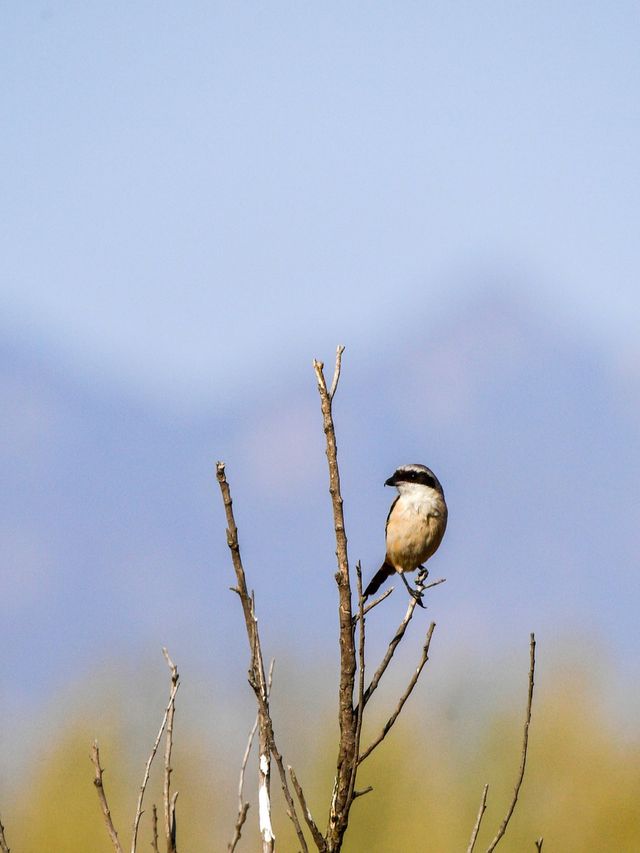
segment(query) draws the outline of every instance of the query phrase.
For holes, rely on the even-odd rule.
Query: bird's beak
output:
[[[393,475],[385,481],[384,485],[387,486],[394,486],[396,483],[395,479],[395,475]]]

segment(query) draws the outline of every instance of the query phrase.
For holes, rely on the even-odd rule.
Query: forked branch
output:
[[[137,841],[140,820],[143,813],[142,809],[144,797],[150,774],[151,766],[158,749],[171,710],[174,706],[175,697],[179,686],[179,680],[177,671],[169,662],[170,658],[163,647],[163,653],[171,671],[171,686],[169,700],[156,738],[146,764],[142,782],[140,788],[134,820],[132,836],[131,853],[136,853]],[[154,805],[154,825],[157,834],[157,812]]]

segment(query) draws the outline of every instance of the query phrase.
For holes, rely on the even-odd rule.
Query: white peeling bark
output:
[[[269,785],[270,771],[270,759],[268,753],[261,753],[259,761],[259,787],[258,794],[259,816],[259,823],[263,846],[263,852],[272,851],[274,847],[275,837],[273,833],[271,821],[271,811]]]

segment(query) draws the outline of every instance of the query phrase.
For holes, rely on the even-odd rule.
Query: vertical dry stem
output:
[[[171,757],[173,741],[173,723],[175,712],[175,694],[179,680],[177,668],[169,656],[167,649],[163,647],[162,651],[171,672],[171,680],[172,686],[170,699],[167,710],[164,768],[163,797],[167,853],[176,853],[175,801],[177,797],[177,793],[171,796],[170,791],[170,779],[172,771],[171,764]]]
[[[151,846],[154,853],[159,853],[158,842],[158,821],[157,808],[155,804],[153,804],[152,809],[152,841]]]
[[[173,706],[175,698],[179,685],[179,680],[177,676],[177,669],[175,672],[175,681],[173,676],[174,670],[169,662],[168,655],[166,655],[166,649],[162,649],[172,673],[171,686],[169,701],[162,720],[157,736],[146,764],[138,798],[136,812],[134,820],[132,836],[131,853],[136,853],[139,825],[141,818],[143,801],[149,778],[151,765],[155,756],[171,710]],[[154,804],[154,823],[157,847],[157,811]]]
[[[348,795],[349,805],[354,798],[354,794],[359,762],[360,743],[364,710],[364,704],[363,700],[364,694],[365,664],[365,616],[361,566],[358,561],[356,568],[358,603],[359,636],[358,649],[358,683],[356,713],[356,728],[354,758],[351,773]]]
[[[270,759],[272,754],[278,768],[283,792],[288,808],[287,812],[293,823],[303,853],[307,853],[308,848],[290,791],[283,759],[277,748],[269,707],[269,700],[263,660],[253,598],[249,595],[239,547],[238,532],[233,512],[233,504],[223,461],[216,464],[216,474],[223,500],[227,522],[227,543],[230,551],[238,585],[234,589],[241,601],[251,656],[249,682],[255,694],[258,706],[259,760],[259,814],[263,853],[273,853],[275,841],[270,819]]]
[[[338,571],[335,575],[339,593],[339,632],[340,654],[339,715],[340,736],[336,776],[331,804],[326,840],[328,851],[339,850],[347,827],[349,807],[349,791],[353,764],[356,757],[356,733],[357,719],[353,705],[356,665],[356,653],[353,627],[351,593],[346,536],[337,457],[337,447],[332,412],[332,399],[337,389],[340,376],[341,358],[344,347],[337,348],[335,370],[330,392],[327,387],[323,371],[324,364],[314,359],[313,365],[318,384],[326,443],[326,450],[329,472],[329,490],[332,502]]]
[[[103,785],[103,770],[100,765],[98,742],[94,740],[91,751],[91,759],[95,770],[94,784],[96,788],[106,827],[116,853],[123,853],[122,847],[118,838],[118,835],[114,826]]]

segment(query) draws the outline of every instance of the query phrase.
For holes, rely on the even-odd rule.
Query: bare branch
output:
[[[276,743],[268,701],[268,692],[262,675],[261,689],[254,686],[254,690],[259,706],[259,734],[260,744],[259,781],[265,769],[263,759],[269,760],[271,754],[274,758],[280,776],[281,786],[287,805],[287,814],[294,825],[303,853],[307,853],[308,849],[289,787],[283,759]],[[256,658],[259,662],[259,671],[263,673],[262,655],[256,617],[254,613]],[[262,805],[262,814],[266,813],[268,805],[265,801]],[[263,786],[262,791],[264,799],[265,791]],[[259,811],[261,806],[259,798]],[[252,596],[252,607],[254,602]],[[265,747],[263,748],[263,737]]]
[[[341,368],[341,358],[345,348],[343,345],[338,345],[336,352],[336,356],[334,374],[329,396],[330,400],[332,400],[336,392],[340,376]]]
[[[113,823],[104,788],[103,781],[103,770],[100,765],[99,750],[97,741],[94,741],[91,750],[91,759],[94,766],[95,772],[94,784],[96,788],[105,823],[116,853],[124,853]]]
[[[299,842],[303,852],[308,853],[308,847],[302,831],[295,807],[295,805],[289,789],[283,760],[282,756],[278,750],[271,729],[271,750],[278,769],[281,782],[281,786],[287,805],[287,813],[294,825]]]
[[[237,527],[234,518],[230,488],[226,478],[224,462],[217,462],[216,473],[224,504],[227,522],[227,543],[230,550],[237,581],[237,586],[234,590],[240,598],[245,619],[245,624],[251,655],[251,665],[249,673],[249,682],[255,694],[258,706],[259,758],[259,811],[264,853],[270,853],[273,849],[275,841],[268,818],[270,809],[270,758],[272,754],[277,765],[283,792],[288,808],[288,814],[293,823],[303,853],[307,853],[308,849],[290,790],[282,757],[277,747],[269,707],[269,702],[254,601],[248,592],[240,552]]]
[[[422,670],[428,659],[429,648],[433,632],[436,624],[432,622],[426,636],[420,661],[403,695],[401,696],[393,713],[383,728],[380,734],[365,751],[360,755],[358,763],[362,763],[382,741],[394,724],[404,705],[414,688],[417,682]]]
[[[530,662],[527,707],[524,726],[523,739],[519,772],[515,787],[513,796],[506,815],[495,837],[487,849],[486,853],[491,853],[504,835],[515,808],[524,776],[526,763],[528,744],[528,737],[531,715],[534,686],[535,660],[535,635],[531,632],[530,639]]]
[[[253,742],[259,723],[259,716],[257,715],[249,735],[246,748],[242,760],[239,780],[238,793],[238,814],[234,830],[234,835],[231,842],[228,845],[228,852],[232,853],[240,840],[242,828],[245,823],[250,804],[244,801],[244,777],[248,760]],[[269,668],[267,690],[267,695],[270,693],[275,659],[272,659]]]
[[[487,794],[489,785],[485,784],[476,820],[472,832],[467,850],[467,853],[472,853],[475,845],[484,813],[486,809]]]
[[[161,725],[145,767],[144,775],[140,788],[137,804],[136,812],[133,825],[131,853],[136,853],[137,839],[140,821],[143,813],[142,808],[144,797],[150,774],[150,768],[155,756],[167,722],[170,711],[173,705],[179,685],[176,670],[176,680],[172,680],[170,695],[168,704],[165,710]],[[157,823],[157,812],[155,819]],[[166,650],[163,649],[163,655]]]
[[[355,790],[353,794],[353,799],[360,797],[369,793],[373,791],[375,789],[371,786],[367,786],[365,789],[359,790]]]
[[[366,615],[373,609],[381,603],[394,592],[394,587],[389,587],[383,594],[376,599],[371,602],[364,607],[364,615]],[[360,617],[358,612],[353,618],[354,625],[356,625]]]
[[[257,715],[249,735],[246,748],[242,759],[239,782],[238,795],[238,814],[234,830],[234,836],[228,846],[229,853],[233,853],[238,842],[240,841],[242,828],[246,819],[250,804],[244,801],[243,786],[244,788],[244,776],[254,737],[258,727],[259,718]]]
[[[348,800],[352,766],[355,754],[356,717],[353,705],[356,664],[356,654],[352,618],[351,588],[350,583],[347,545],[337,455],[337,447],[332,412],[332,395],[337,387],[341,363],[342,348],[338,347],[336,357],[336,370],[331,392],[327,389],[322,362],[314,360],[313,365],[318,384],[326,443],[326,452],[329,470],[329,490],[332,502],[338,570],[335,576],[339,593],[339,635],[340,657],[339,712],[340,734],[336,776],[330,809],[329,822],[326,839],[329,850],[338,849],[347,826],[349,804]]]
[[[366,689],[363,696],[363,708],[367,704],[377,687],[389,664],[398,645],[402,640],[417,605],[417,600],[411,597],[405,615],[388,646],[387,650],[369,685]],[[417,585],[421,577],[426,578],[426,570],[419,570]]]
[[[158,823],[157,808],[155,804],[153,804],[152,809],[152,841],[151,846],[154,853],[159,853],[158,842]]]
[[[0,819],[0,849],[1,853],[10,853],[10,849],[7,843],[4,831],[4,827]]]
[[[169,656],[167,649],[163,647],[162,651],[171,673],[172,695],[167,708],[164,765],[163,797],[165,822],[165,833],[167,844],[167,853],[175,853],[176,849],[175,806],[175,801],[177,794],[170,796],[171,756],[173,741],[173,723],[175,712],[175,694],[179,680],[179,676],[177,668]]]
[[[423,587],[424,590],[429,589],[436,586],[446,582],[446,578],[440,578],[428,584]]]
[[[240,767],[240,780],[238,783],[238,816],[236,820],[233,837],[227,847],[228,853],[233,853],[239,841],[242,834],[242,828],[247,818],[247,813],[249,810],[249,803],[244,802],[244,775],[246,771],[252,744],[258,728],[259,716],[257,716],[251,729]],[[267,697],[271,691],[271,685],[273,681],[273,668],[275,664],[275,660],[273,657],[269,666],[269,674],[267,680]]]
[[[312,816],[307,804],[303,790],[292,767],[289,764],[288,768],[292,782],[300,803],[306,823],[310,830],[317,848],[320,853],[325,853],[327,848],[326,843]]]
[[[241,832],[245,822],[250,805],[247,801],[240,806],[234,830],[234,835],[231,842],[229,843],[227,848],[229,853],[233,853],[241,838]]]
[[[359,561],[356,565],[357,593],[358,597],[359,621],[358,666],[358,684],[355,747],[347,800],[349,808],[354,798],[354,793],[359,761],[358,761],[362,728],[364,705],[363,699],[364,693],[365,665],[365,628],[364,601],[361,565]]]
[[[541,853],[543,845],[544,840],[542,836],[535,841],[535,842],[537,853]]]

